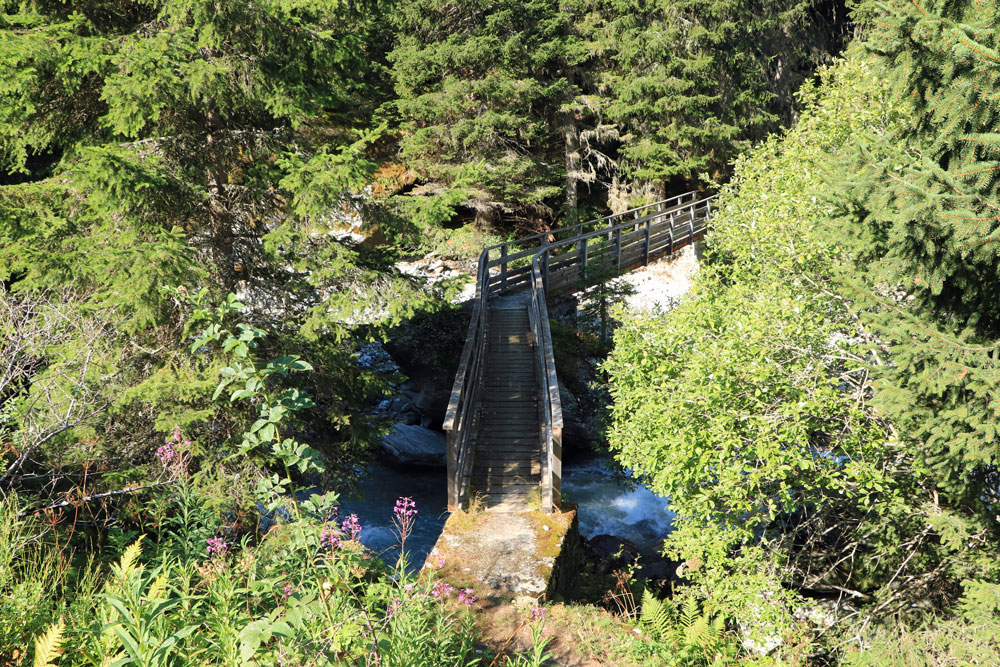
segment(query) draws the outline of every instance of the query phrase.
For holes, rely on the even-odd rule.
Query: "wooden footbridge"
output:
[[[546,301],[547,294],[580,290],[597,267],[624,272],[676,252],[703,236],[712,210],[712,197],[701,197],[692,192],[610,216],[485,248],[480,255],[472,316],[444,424],[447,433],[448,501],[450,510],[465,506],[472,494],[484,494],[487,508],[498,511],[523,511],[539,505],[547,512],[558,506],[561,498],[562,414]]]

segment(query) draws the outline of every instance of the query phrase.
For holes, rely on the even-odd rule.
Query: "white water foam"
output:
[[[643,485],[622,483],[604,461],[597,460],[574,465],[567,465],[564,470],[563,489],[570,500],[579,506],[580,530],[584,537],[591,538],[597,535],[607,534],[631,540],[644,550],[659,550],[663,540],[670,531],[675,514],[668,509],[668,499],[653,493]]]

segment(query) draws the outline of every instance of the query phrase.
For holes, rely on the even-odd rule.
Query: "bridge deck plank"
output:
[[[473,488],[486,494],[488,508],[508,507],[510,512],[526,509],[529,495],[541,483],[542,435],[539,408],[537,355],[532,338],[526,301],[520,302],[501,300],[490,312],[486,362],[479,408],[479,421],[475,459],[470,479]]]

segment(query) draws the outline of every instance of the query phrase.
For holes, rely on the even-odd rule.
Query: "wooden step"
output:
[[[507,437],[493,436],[489,438],[481,437],[476,440],[481,454],[487,451],[513,451],[518,448],[534,448],[540,451],[541,443],[541,432],[532,436]]]
[[[477,464],[473,469],[473,475],[489,474],[518,475],[522,476],[539,475],[541,471],[541,467],[540,462],[536,461],[516,460],[518,461],[505,461],[493,463],[488,462],[481,465]]]
[[[478,441],[476,447],[476,455],[484,460],[516,462],[521,459],[541,458],[543,448],[541,439],[537,438],[532,442],[492,442],[486,443]]]

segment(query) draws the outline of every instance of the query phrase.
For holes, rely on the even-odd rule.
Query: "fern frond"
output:
[[[142,549],[141,544],[144,535],[140,535],[133,544],[126,548],[117,567],[118,571],[117,573],[120,578],[125,579],[134,570]]]
[[[698,615],[691,624],[686,626],[685,632],[686,636],[687,644],[691,646],[704,647],[708,645],[710,641],[710,623],[707,615]]]
[[[688,597],[684,602],[681,611],[681,625],[686,628],[689,628],[695,624],[701,616],[701,611],[698,602],[693,597]]]
[[[45,633],[35,639],[34,646],[35,652],[34,656],[33,667],[55,667],[51,662],[61,654],[60,648],[63,638],[63,634],[65,627],[65,621],[61,616],[58,622],[49,627]]]
[[[167,579],[166,574],[160,574],[151,585],[147,593],[147,599],[151,600],[155,600],[159,599],[166,586]]]
[[[648,589],[644,589],[641,599],[641,623],[653,634],[656,639],[661,639],[665,637],[670,630],[671,615],[666,604],[652,595]]]

